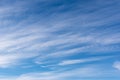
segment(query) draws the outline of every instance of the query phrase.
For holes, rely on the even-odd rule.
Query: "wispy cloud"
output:
[[[120,62],[118,61],[116,62],[114,62],[113,67],[119,70],[120,70]]]
[[[112,71],[107,72],[107,71],[96,66],[90,66],[89,64],[89,67],[78,68],[73,70],[65,71],[59,71],[57,70],[55,71],[41,72],[32,73],[24,74],[18,77],[16,80],[26,79],[35,80],[33,79],[37,80],[41,80],[42,79],[47,80],[52,79],[59,80],[63,79],[62,80],[70,79],[68,80],[73,80],[72,78],[74,77],[74,80],[82,79],[83,79],[83,80],[87,78],[89,79],[87,80],[92,79],[92,77],[100,78],[101,79],[105,77],[108,77],[109,75],[114,76],[116,76],[111,74]],[[115,74],[117,74],[116,72]]]
[[[0,71],[4,71],[4,68],[10,69],[12,73],[11,66],[14,70],[18,65],[19,70],[17,79],[16,79],[16,74],[13,69],[13,75],[12,80],[40,80],[42,79],[47,80],[51,79],[56,80],[62,80],[73,79],[75,77],[79,80],[82,76],[87,77],[91,76],[96,77],[98,70],[91,67],[79,68],[79,66],[74,67],[73,63],[74,64],[87,63],[83,66],[86,66],[88,61],[89,62],[97,61],[101,61],[102,64],[108,65],[107,63],[111,63],[115,59],[113,58],[118,58],[120,50],[120,33],[119,24],[120,18],[119,0],[112,0],[108,1],[102,0],[93,0],[89,1],[75,0],[65,1],[67,0],[35,0],[31,0],[27,1],[23,0],[22,1],[14,0],[11,2],[7,0],[1,0],[0,7],[0,64]],[[60,71],[48,71],[54,67],[58,70],[62,70],[67,67],[64,65],[73,65],[72,70],[68,71],[69,70],[58,72]],[[115,68],[119,70],[119,62],[115,62],[113,65],[109,65]],[[10,80],[4,77],[0,77],[0,80]],[[25,68],[26,72],[23,70],[21,68]],[[6,69],[6,73],[10,71]],[[0,72],[1,75],[4,72]],[[75,75],[78,73],[79,76]],[[100,64],[96,62],[95,64]],[[29,65],[34,65],[32,67]],[[42,73],[42,71],[45,72],[46,73]],[[111,62],[109,61],[111,58]],[[37,69],[37,71],[34,70]]]
[[[113,56],[109,56],[105,57],[97,57],[84,59],[79,59],[71,60],[67,60],[63,61],[57,65],[65,66],[63,65],[69,65],[76,64],[89,62],[96,61],[104,60],[112,57]]]
[[[0,57],[0,68],[8,68],[15,65],[20,65],[22,63],[20,62],[26,59],[32,58],[36,56],[37,56],[37,54],[25,53],[27,54],[19,53],[14,53],[16,54],[10,53],[12,54],[1,54]],[[28,56],[28,54],[29,54],[29,55]]]

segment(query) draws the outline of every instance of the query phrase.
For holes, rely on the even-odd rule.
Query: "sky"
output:
[[[120,80],[120,0],[0,0],[0,80]]]

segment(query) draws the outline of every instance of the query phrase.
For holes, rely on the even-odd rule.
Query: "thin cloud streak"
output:
[[[108,56],[106,57],[97,57],[93,58],[81,59],[69,60],[62,61],[62,62],[57,65],[63,66],[67,65],[71,65],[83,63],[91,62],[95,61],[99,61],[111,58],[114,56]]]

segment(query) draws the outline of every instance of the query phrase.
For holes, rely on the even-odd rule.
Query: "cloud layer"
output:
[[[0,80],[47,80],[51,79],[52,80],[81,80],[79,79],[86,80],[94,80],[98,77],[103,79],[119,80],[120,68],[119,61],[120,61],[119,57],[120,47],[120,29],[119,25],[120,17],[120,0],[112,0],[108,1],[102,0],[90,0],[92,1],[87,0],[83,1],[83,0],[52,0],[31,0],[27,1],[23,0],[22,1],[16,0],[12,0],[12,2],[5,0],[1,0],[0,7],[0,47],[0,76]]]

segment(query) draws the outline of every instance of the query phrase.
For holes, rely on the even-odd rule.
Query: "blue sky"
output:
[[[120,80],[120,7],[120,0],[62,0],[0,0],[0,80]]]

